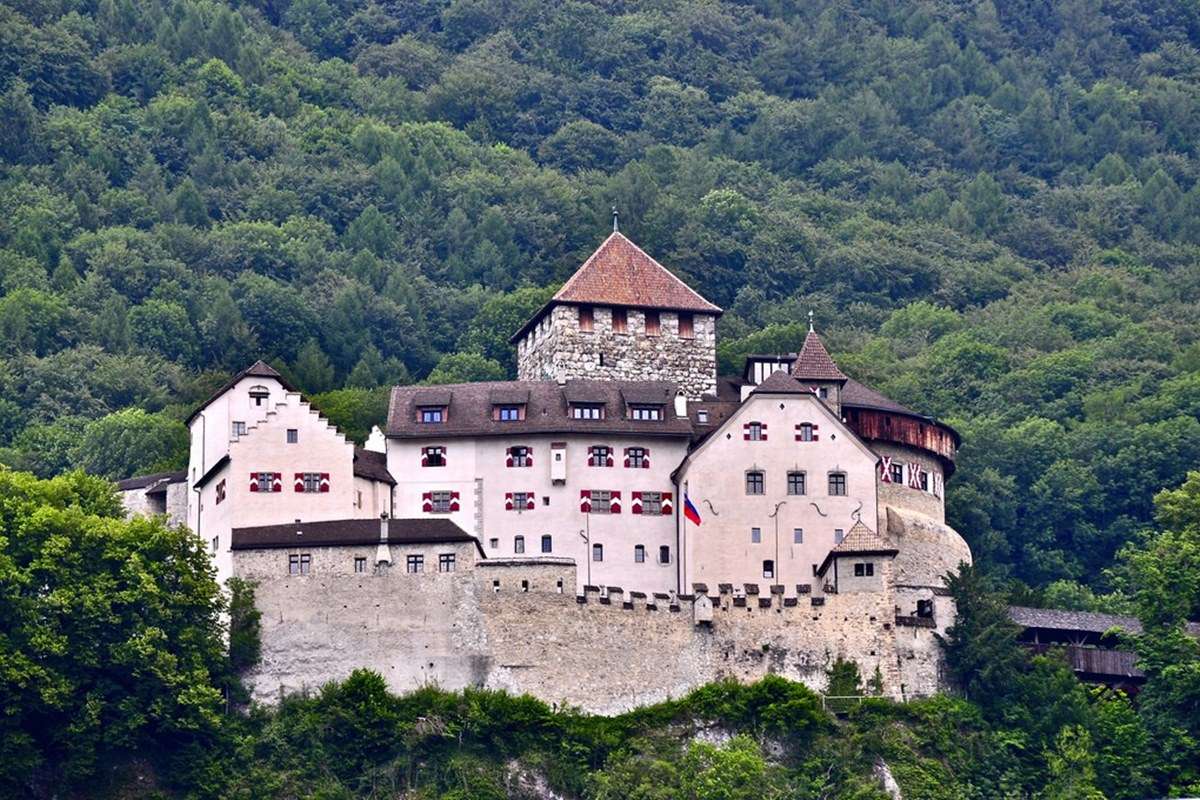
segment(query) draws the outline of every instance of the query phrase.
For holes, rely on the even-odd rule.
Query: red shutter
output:
[[[662,502],[661,506],[663,515],[669,515],[673,513],[672,493],[664,492],[662,495]]]
[[[321,473],[319,491],[323,493],[328,493],[330,490],[330,473]]]
[[[422,495],[422,511],[425,513],[432,513],[433,509],[431,492],[424,492]]]
[[[303,473],[294,473],[294,491],[297,493],[303,493],[305,489],[303,478]]]
[[[909,488],[920,488],[920,482],[919,478],[921,469],[920,463],[913,461],[908,464],[909,473],[908,484]]]
[[[514,462],[512,452],[512,447],[508,447],[506,450],[506,467],[510,468],[513,467]]]
[[[743,435],[744,441],[750,441],[751,437],[750,432],[750,424],[746,422],[743,426]]]
[[[817,424],[813,424],[812,427],[813,432],[812,441],[818,441],[819,437],[818,433],[819,427]]]
[[[618,514],[621,512],[620,503],[620,491],[612,491],[611,494],[610,513],[614,514]]]
[[[451,500],[449,508],[451,512],[458,512],[460,509],[460,502],[459,504],[460,494],[456,491],[451,491]]]
[[[257,473],[251,473],[250,480],[250,492],[259,492],[259,486],[257,478]]]
[[[643,462],[642,466],[647,469],[650,468],[650,452],[649,448],[645,448],[643,454]]]
[[[533,465],[532,448],[528,448],[526,454],[526,467],[532,467]]]
[[[429,448],[422,447],[421,452],[421,467],[428,467],[428,452]]]
[[[630,453],[630,449],[626,447],[625,452],[624,462],[623,466],[629,469],[631,461],[629,453]]]
[[[582,513],[590,513],[591,508],[590,499],[590,490],[581,490],[580,497],[580,509]]]
[[[631,503],[630,514],[641,515],[643,510],[642,507],[642,493],[639,491],[633,491],[631,494]]]
[[[614,464],[611,447],[608,452],[607,461],[605,466],[609,467],[613,467]]]
[[[514,509],[513,500],[513,492],[505,492],[505,511],[511,511]]]
[[[536,498],[534,493],[530,490],[527,494],[526,506],[526,510],[535,510],[535,502]]]
[[[892,458],[888,456],[882,456],[880,462],[880,478],[881,482],[890,483],[892,482],[890,471]]]
[[[272,488],[272,493],[281,493],[283,488],[282,478],[284,474],[277,472],[273,473]]]
[[[762,423],[760,427],[761,433],[761,441],[768,441],[768,436],[767,432],[768,426],[766,423]]]
[[[589,455],[588,462],[588,466],[596,466],[596,455],[594,447],[589,447],[588,450]]]

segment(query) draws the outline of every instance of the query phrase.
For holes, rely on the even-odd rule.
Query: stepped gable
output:
[[[581,380],[556,381],[512,381],[453,384],[433,386],[395,386],[391,394],[386,434],[390,437],[416,439],[547,433],[630,433],[647,436],[669,436],[690,437],[692,429],[689,419],[675,416],[674,400],[677,388],[669,381]],[[493,405],[520,401],[525,404],[525,419],[503,422],[493,418]],[[627,414],[628,403],[663,405],[661,420],[633,420]],[[571,417],[570,403],[603,404],[604,419],[576,419]],[[442,406],[447,410],[443,423],[422,423],[417,421],[417,409],[424,406]]]
[[[621,233],[613,232],[545,305],[509,339],[513,344],[520,339],[555,305],[594,305],[666,310],[722,315],[722,309],[704,298]]]
[[[258,377],[277,380],[289,393],[297,391],[278,371],[262,360],[258,360],[248,367],[239,372],[212,394],[189,415],[185,421],[185,425],[189,424],[201,411],[243,379],[249,377]]]
[[[847,377],[838,367],[826,349],[818,334],[810,328],[799,354],[794,363],[792,370],[792,375],[799,380],[836,381],[846,381]]]
[[[362,477],[370,480],[382,482],[395,486],[397,482],[388,470],[386,453],[372,451],[356,446],[354,450],[353,473],[356,477]]]
[[[865,556],[872,555],[882,555],[895,556],[900,551],[886,538],[865,525],[862,521],[858,520],[847,532],[843,540],[832,548],[825,558],[818,571],[818,575],[824,575],[829,566],[835,558],[853,555]]]

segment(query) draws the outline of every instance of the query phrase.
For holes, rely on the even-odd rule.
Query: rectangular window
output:
[[[294,575],[306,575],[310,574],[311,562],[311,554],[291,554],[289,557],[289,574]]]
[[[591,513],[607,514],[611,512],[611,505],[612,493],[608,490],[591,490],[590,495]]]
[[[773,579],[775,575],[774,562],[773,560],[764,560],[762,563],[762,577],[768,579]]]
[[[226,499],[226,483],[225,479],[220,480],[215,487],[215,503],[219,504]]]
[[[439,554],[439,572],[454,572],[456,567],[456,556],[452,553],[447,554]]]
[[[709,413],[707,409],[698,409],[697,412],[697,422],[700,424],[707,424],[709,421]]]
[[[680,313],[678,318],[679,328],[679,336],[682,338],[694,338],[694,328],[693,315],[689,313]]]
[[[642,514],[654,516],[662,515],[662,492],[642,492]]]
[[[666,545],[659,546],[659,564],[667,565],[671,563],[671,554],[670,547]]]
[[[519,535],[514,537],[514,543],[513,548],[515,554],[524,554],[525,550],[525,543],[524,536]]]
[[[406,569],[407,573],[421,573],[424,569],[424,559],[423,555],[408,555],[406,561]]]
[[[902,464],[893,464],[890,469],[892,482],[898,484],[903,485],[904,481],[904,468]]]
[[[219,536],[217,537],[213,537],[211,541],[211,552],[216,555],[219,545]]]
[[[806,442],[810,442],[814,441],[814,429],[812,423],[801,423],[799,426],[799,441]]]
[[[578,310],[578,315],[579,327],[581,331],[589,332],[594,330],[594,318],[593,309],[589,306],[580,306]]]
[[[806,495],[806,473],[801,471],[792,471],[787,473],[787,493],[790,495]]]
[[[835,544],[840,544],[844,539],[844,529],[834,529],[834,536]]]
[[[633,420],[644,421],[657,421],[662,419],[662,406],[658,405],[635,405],[630,407],[630,415]]]
[[[258,472],[256,477],[259,492],[271,492],[273,489],[274,477],[274,473],[270,472]]]
[[[499,538],[491,538],[489,541],[489,547],[494,550],[499,548]]]
[[[298,429],[287,429],[286,436],[286,442],[289,444],[293,444],[298,443]]]
[[[828,494],[831,496],[845,496],[847,493],[846,474],[839,472],[829,473],[829,489]]]
[[[635,563],[644,563],[646,559],[646,554],[644,545],[639,544],[634,546],[634,559]]]
[[[621,334],[627,333],[627,313],[625,309],[621,308],[614,308],[612,311],[612,328],[614,333]]]
[[[751,527],[751,543],[761,543],[762,539],[762,535],[761,528],[757,527]]]
[[[493,418],[501,422],[519,421],[525,419],[525,409],[524,405],[515,404],[513,405],[503,405],[495,406],[493,412]]]
[[[530,502],[533,498],[531,494],[526,492],[514,492],[512,495],[512,502],[513,510],[520,512],[526,510],[529,506]]]
[[[426,424],[443,423],[445,418],[445,407],[438,406],[436,407],[421,407],[419,417],[421,423]]]
[[[596,562],[603,562],[603,545],[598,543],[592,545],[592,560]]]
[[[512,461],[512,466],[522,468],[530,466],[530,448],[523,446],[515,446],[510,449],[510,454]]]
[[[450,513],[451,509],[452,495],[451,491],[434,491],[430,493],[433,513]]]
[[[854,563],[854,575],[857,577],[872,577],[874,574],[874,563]]]
[[[647,458],[645,448],[637,447],[631,447],[626,449],[626,465],[630,468],[641,468],[645,467]]]
[[[762,441],[764,432],[762,423],[756,421],[748,423],[747,428],[748,439],[751,441]]]
[[[928,491],[929,476],[926,471],[923,470],[919,472],[918,478],[920,489],[924,491]]]
[[[354,557],[354,572],[360,574],[365,573],[366,569],[366,557]]]
[[[422,466],[429,467],[442,467],[446,465],[446,452],[444,447],[438,446],[423,447],[423,453]]]
[[[590,449],[589,466],[603,467],[608,466],[611,458],[611,449],[607,446],[592,446]]]
[[[309,472],[305,472],[302,479],[305,493],[315,493],[320,491],[321,477],[321,473]]]
[[[765,493],[765,476],[763,472],[759,471],[751,471],[746,473],[745,482],[747,495],[761,495]]]
[[[660,316],[658,311],[645,311],[645,332],[647,335],[656,336],[660,334]]]
[[[803,528],[793,528],[793,540],[794,544],[803,544]]]
[[[604,408],[603,404],[573,404],[571,407],[571,414],[573,419],[590,420],[599,420],[604,418]]]
[[[243,421],[232,421],[232,434],[235,436],[244,436],[246,433],[246,423]]]
[[[552,553],[552,535],[542,535],[541,540],[541,553]]]

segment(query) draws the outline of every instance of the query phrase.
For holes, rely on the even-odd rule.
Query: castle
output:
[[[190,527],[210,548],[220,581],[235,576],[253,580],[262,617],[263,659],[249,679],[256,697],[263,700],[342,676],[357,665],[375,668],[399,691],[425,683],[503,688],[606,713],[662,699],[723,676],[747,680],[773,671],[821,688],[826,667],[837,657],[854,659],[867,676],[877,672],[888,695],[900,698],[932,693],[943,685],[936,635],[955,618],[941,576],[971,559],[966,543],[944,521],[944,493],[959,439],[950,427],[874,392],[841,372],[811,324],[800,353],[749,355],[741,375],[717,375],[715,307],[616,230],[512,339],[519,360],[517,381],[393,388],[385,427],[360,448],[347,440],[272,368],[260,361],[235,376],[187,419],[192,444],[187,471],[125,480],[119,485],[130,513],[161,513]]]

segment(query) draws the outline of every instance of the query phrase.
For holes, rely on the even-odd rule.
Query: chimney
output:
[[[376,555],[377,567],[382,567],[382,565],[390,565],[389,530],[389,520],[387,512],[383,512],[380,516],[380,537]]]

